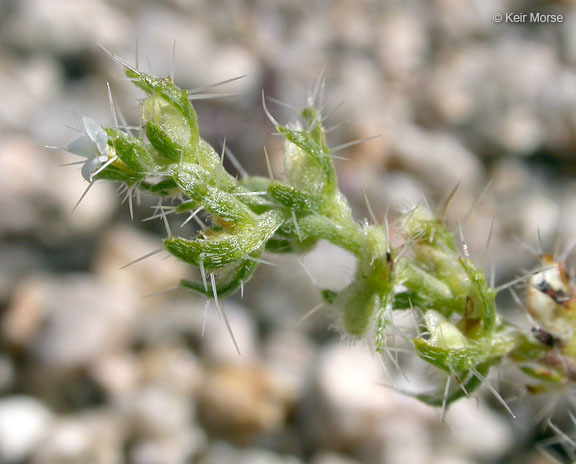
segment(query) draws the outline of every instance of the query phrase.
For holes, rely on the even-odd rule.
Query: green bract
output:
[[[87,159],[81,172],[89,182],[102,179],[124,183],[130,196],[137,188],[174,204],[173,213],[195,214],[203,210],[210,223],[193,237],[168,236],[163,241],[164,249],[177,258],[202,271],[202,282],[182,280],[180,286],[216,300],[240,290],[257,268],[263,253],[302,253],[310,250],[319,240],[326,240],[351,252],[357,259],[356,271],[350,283],[343,289],[324,289],[322,294],[327,304],[333,307],[342,334],[353,340],[369,339],[379,353],[388,350],[388,330],[394,330],[393,311],[413,311],[418,325],[417,335],[411,341],[413,352],[424,361],[447,374],[448,385],[435,393],[417,396],[421,400],[434,405],[445,405],[474,390],[483,382],[491,367],[506,357],[517,363],[527,375],[545,384],[562,384],[576,379],[575,341],[572,328],[576,326],[576,305],[572,285],[552,256],[546,259],[554,265],[553,270],[536,274],[529,283],[529,309],[539,325],[536,335],[526,334],[504,322],[495,311],[495,291],[487,283],[484,273],[459,251],[452,232],[426,207],[419,205],[404,215],[397,232],[398,243],[391,244],[387,226],[357,222],[352,216],[350,206],[339,190],[330,148],[327,144],[320,111],[311,105],[302,111],[298,122],[281,126],[272,119],[276,129],[284,138],[285,178],[277,180],[249,176],[239,180],[224,169],[221,157],[199,134],[197,115],[189,99],[189,93],[176,86],[170,78],[158,78],[143,73],[122,62],[126,68],[126,74],[146,95],[142,105],[142,127],[137,136],[115,127],[102,127],[88,118],[84,119],[85,135],[69,145],[70,151]]]

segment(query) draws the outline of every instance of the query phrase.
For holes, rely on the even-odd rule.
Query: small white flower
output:
[[[69,152],[82,157],[87,158],[87,160],[82,167],[82,175],[87,181],[92,182],[93,176],[102,170],[111,163],[108,155],[107,134],[101,126],[91,119],[87,117],[83,117],[83,123],[85,128],[86,134],[70,143],[67,148]]]

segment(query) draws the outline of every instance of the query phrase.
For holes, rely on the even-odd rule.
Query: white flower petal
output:
[[[68,146],[66,150],[69,152],[82,157],[89,158],[93,158],[99,156],[98,148],[94,141],[89,137],[85,135],[71,142]]]
[[[101,166],[103,164],[101,160],[102,157],[95,157],[97,158],[92,158],[86,161],[82,167],[81,172],[84,179],[90,182],[92,181],[92,176]]]
[[[107,154],[107,135],[103,128],[97,123],[93,120],[85,116],[83,119],[83,123],[87,134],[90,139],[94,141],[98,148],[98,151],[102,154]]]

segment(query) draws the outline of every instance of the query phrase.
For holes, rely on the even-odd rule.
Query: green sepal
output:
[[[190,151],[190,155],[183,161],[197,164],[213,174],[212,184],[227,191],[231,191],[238,187],[238,181],[226,171],[221,163],[221,158],[211,145],[201,138],[195,147]]]
[[[120,130],[112,128],[104,128],[108,137],[108,145],[113,148],[115,154],[129,169],[135,173],[151,175],[158,169],[158,167],[152,156],[148,151],[144,142],[140,139]]]
[[[305,107],[301,112],[301,116],[307,121],[308,125],[307,131],[310,135],[311,139],[324,151],[328,150],[325,139],[325,131],[321,123],[322,117],[318,109],[313,106]]]
[[[470,281],[464,269],[459,261],[460,255],[448,247],[441,245],[436,245],[426,242],[417,242],[413,248],[414,252],[414,261],[417,265],[440,281],[444,282],[449,288],[454,298],[458,300],[460,304],[460,308],[457,312],[462,312],[464,308],[463,300],[470,291]]]
[[[329,155],[329,150],[324,146],[318,145],[310,132],[295,130],[288,127],[278,126],[278,131],[287,139],[285,168],[288,181],[297,188],[314,196],[322,196],[331,197],[337,193],[337,180],[335,170]]]
[[[443,247],[457,254],[457,249],[453,233],[447,230],[445,226],[441,220],[437,219],[429,209],[423,206],[418,206],[405,215],[402,226],[402,231],[406,240],[429,244],[435,247]]]
[[[295,251],[294,241],[288,238],[278,237],[274,236],[267,242],[265,247],[266,251],[277,254],[285,254],[294,253]]]
[[[421,358],[430,364],[447,372],[452,370],[459,371],[467,371],[474,367],[489,356],[489,352],[483,344],[470,345],[463,348],[444,348],[430,344],[425,340],[421,338],[415,338],[413,344],[417,353]]]
[[[181,203],[176,206],[176,212],[179,213],[183,213],[188,212],[192,210],[196,210],[200,205],[195,201],[187,201],[182,203]]]
[[[462,313],[464,308],[465,301],[462,299],[456,299],[453,294],[449,286],[443,281],[439,279],[432,274],[423,269],[411,260],[405,259],[399,263],[396,271],[398,282],[405,286],[408,290],[404,295],[405,298],[409,298],[413,306],[425,309],[433,309],[448,317],[455,311]],[[397,298],[402,298],[402,296],[397,296]]]
[[[416,307],[425,307],[423,304],[424,299],[420,299],[418,294],[412,292],[406,291],[402,291],[404,292],[399,292],[394,295],[392,310],[410,310]]]
[[[321,204],[321,200],[307,192],[300,190],[294,186],[283,183],[275,182],[271,182],[268,186],[268,191],[271,197],[283,205],[296,211],[304,211],[312,209],[319,209]]]
[[[257,217],[248,206],[247,206],[235,196],[210,185],[211,174],[207,171],[194,164],[186,164],[174,170],[173,177],[178,186],[193,200],[202,206],[207,211],[230,223],[233,228],[240,228],[248,224],[252,224],[256,223]]]
[[[151,193],[161,195],[163,196],[168,195],[175,195],[180,193],[178,186],[173,179],[169,178],[170,179],[165,179],[158,182],[150,187],[149,190]]]
[[[243,178],[239,182],[239,184],[245,187],[247,191],[258,192],[266,192],[270,183],[271,183],[270,179],[265,177],[259,176],[251,176]]]
[[[245,250],[256,251],[260,248],[247,246],[248,237],[237,235],[219,234],[215,238],[205,239],[188,240],[183,238],[171,237],[164,239],[163,243],[168,252],[187,263],[198,267],[203,266],[207,269],[217,269],[234,263],[245,258],[246,254]]]
[[[449,346],[445,347],[433,344],[422,338],[413,339],[413,344],[418,355],[424,360],[430,364],[443,370],[449,372],[453,370],[459,371],[468,370],[480,364],[487,362],[494,363],[503,356],[507,354],[515,348],[517,340],[510,334],[502,334],[487,338],[483,338],[478,340],[469,340],[465,346],[458,348]]]
[[[460,263],[471,283],[469,296],[471,305],[467,305],[467,310],[464,315],[464,320],[461,322],[480,320],[483,324],[477,329],[484,334],[489,334],[495,327],[497,320],[495,308],[495,291],[489,287],[486,282],[485,274],[475,268],[469,259],[465,258],[459,258]],[[461,324],[463,330],[469,335],[474,335],[475,328],[469,331],[465,328],[465,324]]]
[[[224,298],[234,293],[251,278],[258,265],[257,261],[248,259],[242,261],[238,264],[218,271],[215,281],[216,287],[216,293],[219,298]],[[205,289],[203,283],[183,279],[179,282],[181,287],[191,290],[211,299],[215,295],[210,282]]]
[[[549,347],[529,337],[522,333],[518,333],[518,340],[515,348],[508,354],[511,360],[517,363],[524,362],[528,362],[545,358],[549,353],[551,349]]]
[[[167,135],[161,126],[153,121],[147,121],[145,125],[145,132],[149,142],[155,148],[159,158],[159,162],[166,165],[177,163],[185,159],[184,154],[184,148]]]
[[[118,167],[113,164],[111,164],[99,173],[92,177],[93,180],[103,180],[117,181],[129,185],[134,185],[138,184],[144,180],[147,177],[141,173],[136,173],[130,170],[122,169]]]
[[[451,322],[440,313],[430,309],[424,316],[425,321],[428,332],[428,338],[420,337],[413,340],[413,344],[418,355],[427,362],[447,372],[469,370],[477,365],[487,362],[493,362],[517,348],[522,342],[516,331],[509,327],[504,325],[482,337],[468,338],[459,328],[460,324],[456,325]]]
[[[237,193],[257,192],[260,195],[242,195],[241,200],[251,208],[255,212],[259,214],[274,208],[277,208],[277,202],[270,198],[270,194],[262,195],[260,193],[268,191],[268,186],[271,181],[267,178],[256,176],[250,176],[252,177],[247,177],[241,180],[237,188]]]
[[[176,86],[170,78],[155,77],[126,67],[125,74],[140,88],[145,91],[148,97],[143,104],[143,116],[146,121],[153,121],[161,127],[168,137],[181,146],[197,146],[199,139],[197,116],[195,111],[189,100],[187,91]]]
[[[473,393],[482,385],[481,379],[471,372],[467,372],[462,377],[458,374],[455,384],[451,389],[446,397],[444,397],[444,391],[441,391],[435,394],[419,394],[414,396],[421,401],[431,406],[437,407],[448,406],[454,402],[464,397],[470,396]],[[476,366],[476,370],[482,377],[486,376],[491,365],[487,363]]]
[[[295,254],[303,254],[311,251],[316,245],[319,240],[313,237],[308,237],[300,239],[295,232],[285,236],[279,229],[276,234],[270,239],[266,245],[266,250],[278,254],[294,253]],[[290,230],[295,231],[292,228]]]
[[[543,381],[560,384],[565,383],[567,380],[566,376],[555,370],[552,370],[547,368],[539,367],[521,366],[520,368],[522,372],[529,376]]]
[[[206,239],[189,240],[175,237],[170,237],[164,240],[164,245],[169,253],[188,263],[199,267],[203,266],[207,269],[217,269],[235,263],[263,250],[266,243],[273,235],[285,218],[277,211],[271,211],[259,217],[257,223],[252,226],[247,226],[234,235],[223,232],[214,233]]]

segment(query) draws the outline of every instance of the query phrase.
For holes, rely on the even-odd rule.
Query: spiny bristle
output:
[[[239,356],[241,353],[239,347],[233,332],[226,314],[223,307],[218,299],[218,296],[216,287],[214,273],[210,274],[211,284],[213,292],[213,298],[218,311],[224,321],[224,322],[232,340],[235,347]]]
[[[266,100],[264,92],[264,90],[262,90],[262,103],[265,114],[275,127],[278,127],[279,125],[277,121],[275,119],[271,114],[266,105]]]
[[[138,258],[119,268],[121,270],[133,265],[148,258],[164,251],[164,248],[159,248]]]

